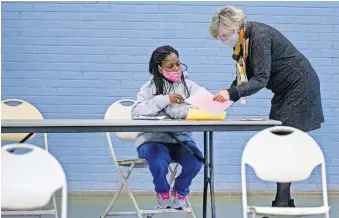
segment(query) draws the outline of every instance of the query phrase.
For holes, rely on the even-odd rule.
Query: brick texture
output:
[[[2,99],[17,98],[33,103],[47,119],[75,118],[92,119],[103,118],[105,111],[113,101],[125,98],[135,98],[138,89],[148,78],[147,66],[151,52],[158,46],[169,44],[179,50],[182,62],[188,65],[189,77],[212,92],[228,87],[234,76],[234,69],[231,58],[231,50],[211,38],[208,32],[208,23],[213,13],[223,2],[45,2],[7,2],[2,4],[2,82]],[[247,13],[249,20],[267,23],[275,27],[288,37],[310,60],[320,77],[323,103],[326,122],[320,130],[315,131],[311,134],[320,144],[326,156],[329,189],[338,191],[339,163],[339,96],[339,40],[339,2],[232,2]],[[50,152],[60,160],[66,171],[71,191],[103,191],[116,189],[119,179],[111,160],[109,150],[103,133],[91,134],[49,134]],[[240,158],[244,144],[255,132],[237,133],[216,133],[215,138],[215,161],[216,189],[222,191],[237,191],[241,190],[240,179]],[[249,97],[246,105],[237,104],[228,110],[228,118],[235,119],[246,117],[268,117],[270,104],[271,92],[264,90],[253,96]],[[135,170],[131,178],[131,187],[139,190],[153,190],[152,179],[147,169]],[[122,143],[113,136],[113,143],[120,158],[136,157],[135,146],[130,143]],[[292,186],[294,190],[306,191],[311,190],[320,190],[319,168],[308,181]],[[249,173],[250,191],[271,191],[275,189],[274,184],[261,182],[250,169]],[[202,191],[202,170],[192,185],[192,191]],[[38,135],[31,143],[42,145],[42,136]],[[196,134],[199,141],[198,147],[202,148],[202,134]]]

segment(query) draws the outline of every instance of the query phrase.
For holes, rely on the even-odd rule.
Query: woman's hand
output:
[[[214,96],[213,99],[215,101],[221,102],[222,103],[229,100],[230,99],[229,92],[227,90],[223,90],[221,91]]]
[[[184,99],[181,95],[177,94],[169,94],[170,102],[173,104],[180,104],[184,102]]]

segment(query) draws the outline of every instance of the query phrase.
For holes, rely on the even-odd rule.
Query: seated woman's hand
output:
[[[185,99],[180,95],[178,94],[169,94],[170,102],[173,104],[179,104],[183,103]]]

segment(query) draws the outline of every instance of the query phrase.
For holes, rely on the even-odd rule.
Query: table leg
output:
[[[208,137],[208,133],[206,132],[204,132],[204,156],[206,163],[204,166],[204,181],[203,198],[203,218],[206,218],[207,216],[207,194],[209,181],[208,170]]]
[[[215,218],[216,216],[215,196],[214,189],[214,171],[213,166],[214,168],[213,161],[213,132],[209,132],[209,178],[210,187],[211,205],[211,210],[212,218]]]

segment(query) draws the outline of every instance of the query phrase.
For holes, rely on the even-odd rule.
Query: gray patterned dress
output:
[[[271,90],[274,94],[271,104],[271,109],[269,117],[271,119],[282,121],[283,125],[294,127],[306,132],[320,128],[324,120],[321,100],[320,83],[318,76],[306,57],[299,52],[287,38],[282,35],[279,31],[270,26],[261,23],[253,22],[248,22],[246,30],[246,37],[249,38],[248,53],[248,57],[246,61],[246,72],[249,81],[239,85],[234,81],[228,90],[230,94],[230,100],[237,101],[242,97],[252,95],[265,87]]]

